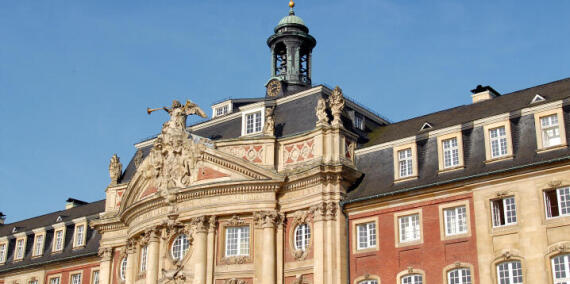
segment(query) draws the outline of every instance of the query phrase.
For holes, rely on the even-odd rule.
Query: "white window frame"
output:
[[[552,258],[551,261],[551,267],[553,283],[555,284],[566,283],[570,283],[570,254],[565,254],[561,255],[558,255]],[[557,278],[557,273],[559,273],[561,277],[563,275],[566,277],[562,277]],[[557,260],[561,261],[558,266],[556,263]],[[556,268],[562,268],[561,270]]]
[[[26,241],[26,237],[20,237],[22,238],[17,238],[15,247],[14,260],[21,260],[23,259],[25,255]]]
[[[414,175],[413,159],[414,159],[412,150],[411,148],[408,148],[400,150],[397,151],[398,167],[398,176],[401,178],[409,177]]]
[[[170,250],[172,259],[177,260],[182,260],[185,256],[189,248],[190,244],[189,240],[187,235],[183,234],[179,234],[173,241],[171,245],[171,249]]]
[[[516,200],[515,196],[509,196],[497,199],[494,199],[490,201],[491,214],[492,218],[492,226],[495,228],[508,226],[517,224],[518,218]],[[502,206],[502,212],[499,207],[495,207],[497,202],[500,202]],[[501,217],[503,221],[504,219],[504,224],[501,224]],[[513,213],[510,215],[508,214]]]
[[[259,134],[263,132],[264,121],[265,117],[264,113],[265,111],[264,107],[253,109],[246,111],[242,112],[242,136]],[[256,121],[254,117],[253,124],[253,128],[251,132],[248,132],[248,122],[247,120],[249,116],[253,115],[255,116],[258,112],[260,116],[260,125],[259,129],[256,129]]]
[[[250,232],[250,227],[246,225],[247,226],[231,226],[225,228],[225,257],[244,256],[249,256],[250,242],[251,237]],[[235,250],[232,246],[233,238],[231,238],[235,236]]]
[[[553,114],[546,115],[539,118],[540,122],[541,131],[543,147],[545,148],[548,147],[557,146],[562,144],[562,139],[560,129],[560,124],[558,119],[558,115],[555,113]],[[552,130],[558,136],[551,136],[549,132]],[[557,137],[557,142],[552,143],[551,140],[556,139]]]
[[[522,272],[522,264],[521,262],[517,260],[512,260],[514,261],[509,261],[498,263],[496,266],[497,283],[516,284],[520,283],[524,283],[524,278]],[[506,270],[503,270],[509,275],[505,275],[506,277],[507,278],[502,279],[508,282],[501,282],[501,268],[505,266],[506,264]],[[514,272],[517,271],[517,274],[520,273],[521,281],[522,282],[516,282],[514,281],[518,281],[518,274],[516,277],[517,279],[515,279],[515,278]],[[512,267],[516,264],[518,264],[518,267]]]
[[[301,224],[300,224],[295,227],[294,238],[295,249],[297,250],[306,251],[309,246],[311,237],[311,229],[308,223],[303,223]]]
[[[372,222],[361,223],[356,225],[357,232],[357,249],[359,250],[373,248],[377,247],[377,242],[376,235],[377,237],[376,226],[376,222],[372,221]]]
[[[100,281],[99,276],[100,278],[99,270],[94,270],[92,271],[91,284],[99,284]]]
[[[85,245],[86,229],[86,224],[76,224],[74,232],[75,232],[74,237],[74,247],[78,247],[83,246]],[[81,231],[80,229],[81,227]]]
[[[148,246],[144,245],[146,246],[141,247],[140,260],[140,272],[146,272],[147,266],[148,248]]]
[[[354,127],[360,130],[364,130],[365,123],[365,119],[364,115],[361,114],[355,111],[354,114],[354,118],[353,123]]]
[[[43,252],[45,240],[45,233],[40,233],[42,234],[36,234],[35,236],[34,243],[33,252],[32,256],[40,256],[44,253]]]
[[[232,105],[231,101],[227,101],[212,106],[212,118],[214,118],[226,115],[232,112]]]
[[[570,187],[566,186],[552,190],[544,191],[544,195],[546,214],[547,219],[562,217],[570,215]],[[546,193],[556,191],[556,207],[558,210],[558,216],[553,216],[552,208],[550,205],[552,201]]]
[[[445,228],[445,235],[450,236],[459,235],[468,233],[468,218],[467,214],[468,214],[467,206],[462,205],[460,206],[452,207],[443,209],[443,213]]]
[[[376,280],[362,280],[364,281],[359,281],[358,284],[378,284],[378,281]]]
[[[456,268],[448,271],[447,276],[447,283],[450,284],[472,284],[473,280],[473,279],[470,268],[466,267],[459,267],[461,268]],[[457,272],[457,276],[453,275],[454,278],[457,277],[456,279],[452,279],[452,274]]]
[[[508,137],[507,128],[504,126],[497,126],[499,127],[490,128],[488,131],[489,139],[490,153],[492,159],[500,158],[508,155],[509,153]],[[494,138],[492,133],[496,133]],[[493,146],[496,142],[496,147]],[[502,129],[503,133],[500,133]],[[495,147],[496,149],[496,154],[495,152]]]
[[[127,257],[125,257],[121,260],[119,268],[119,276],[122,281],[125,281],[126,279],[127,261]]]
[[[446,139],[442,140],[441,144],[443,155],[442,154],[443,162],[443,168],[446,169],[457,167],[461,165],[460,155],[460,151],[459,146],[460,144],[457,137],[451,137]]]
[[[70,277],[70,283],[73,284],[81,284],[82,282],[82,273],[72,273]]]
[[[414,274],[409,274],[402,276],[400,281],[401,283],[402,284],[422,284],[423,282],[423,275],[418,273],[412,273]],[[420,277],[418,281],[416,277]]]
[[[38,284],[38,280],[31,280],[27,282],[29,283],[27,284]]]
[[[398,216],[399,240],[400,243],[407,243],[419,241],[421,240],[421,219],[419,213],[415,213],[413,214]],[[406,238],[411,234],[411,238]]]
[[[60,284],[61,279],[60,276],[55,276],[57,277],[50,277],[49,280],[49,284]]]
[[[2,264],[6,262],[6,258],[8,250],[8,243],[4,242],[3,242],[1,243],[0,244],[0,264]]]
[[[54,232],[53,248],[53,252],[58,252],[62,251],[64,247],[65,237],[65,229],[61,228],[63,229],[56,229]],[[58,233],[61,233],[60,237],[59,235],[58,237]]]

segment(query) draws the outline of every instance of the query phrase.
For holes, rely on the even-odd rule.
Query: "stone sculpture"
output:
[[[122,173],[122,165],[119,158],[116,153],[111,157],[109,167],[109,172],[111,180],[111,185],[116,185]]]
[[[331,124],[334,127],[340,127],[341,125],[341,115],[345,105],[345,102],[342,91],[337,85],[333,91],[330,97],[329,98],[329,105],[333,116],[333,120]]]

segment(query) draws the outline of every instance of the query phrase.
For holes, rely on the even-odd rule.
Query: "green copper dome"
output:
[[[305,24],[303,20],[299,17],[293,14],[291,14],[281,19],[277,26],[279,27],[280,26],[291,24],[296,24],[305,26]]]

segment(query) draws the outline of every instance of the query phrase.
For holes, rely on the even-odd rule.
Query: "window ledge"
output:
[[[507,225],[499,227],[493,227],[492,230],[491,235],[494,236],[500,236],[504,235],[513,234],[519,232],[519,228],[518,224],[513,224],[511,225]]]
[[[423,242],[422,240],[414,240],[416,241],[404,242],[398,242],[397,247],[398,248],[408,248],[412,246],[419,246],[424,243]]]
[[[536,150],[536,151],[538,154],[551,151],[562,149],[567,147],[567,144],[560,144],[558,145],[557,145],[546,147],[539,149]]]
[[[361,257],[375,256],[377,250],[373,248],[371,249],[361,250],[357,251],[354,253],[354,257],[358,258]],[[375,250],[372,250],[373,249]]]
[[[399,183],[412,180],[417,179],[418,175],[411,175],[413,176],[409,176],[398,178],[397,177],[394,181],[394,183]]]
[[[454,241],[468,238],[472,235],[468,232],[466,232],[464,233],[452,235],[448,235],[450,236],[444,235],[442,241]]]
[[[451,172],[457,171],[465,168],[464,165],[458,165],[460,166],[456,166],[442,169],[439,170],[438,174],[441,174]]]
[[[369,253],[373,253],[377,251],[378,251],[378,247],[376,246],[374,247],[362,249],[359,249],[355,250],[354,254],[360,254]]]
[[[566,215],[564,216],[559,216],[555,217],[547,218],[545,223],[547,228],[552,228],[557,227],[570,225],[570,216]]]
[[[508,160],[512,160],[514,156],[515,155],[509,154],[511,155],[507,155],[490,159],[486,160],[485,163],[485,164],[489,164],[502,161]]]
[[[75,246],[74,245],[73,250],[77,250],[85,248],[85,245],[78,245],[80,246]]]

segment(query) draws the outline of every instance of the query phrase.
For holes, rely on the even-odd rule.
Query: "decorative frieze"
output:
[[[237,157],[253,163],[260,164],[264,162],[263,156],[265,152],[265,146],[257,144],[252,144],[250,145],[243,145],[226,147],[222,148],[222,152],[223,151]]]
[[[314,148],[315,144],[314,138],[312,138],[307,140],[295,143],[287,144],[283,145],[283,160],[285,165],[291,165],[307,161],[315,158]]]
[[[220,259],[220,264],[227,265],[241,264],[250,263],[252,262],[252,260],[250,256],[233,256],[229,257],[224,257]]]

